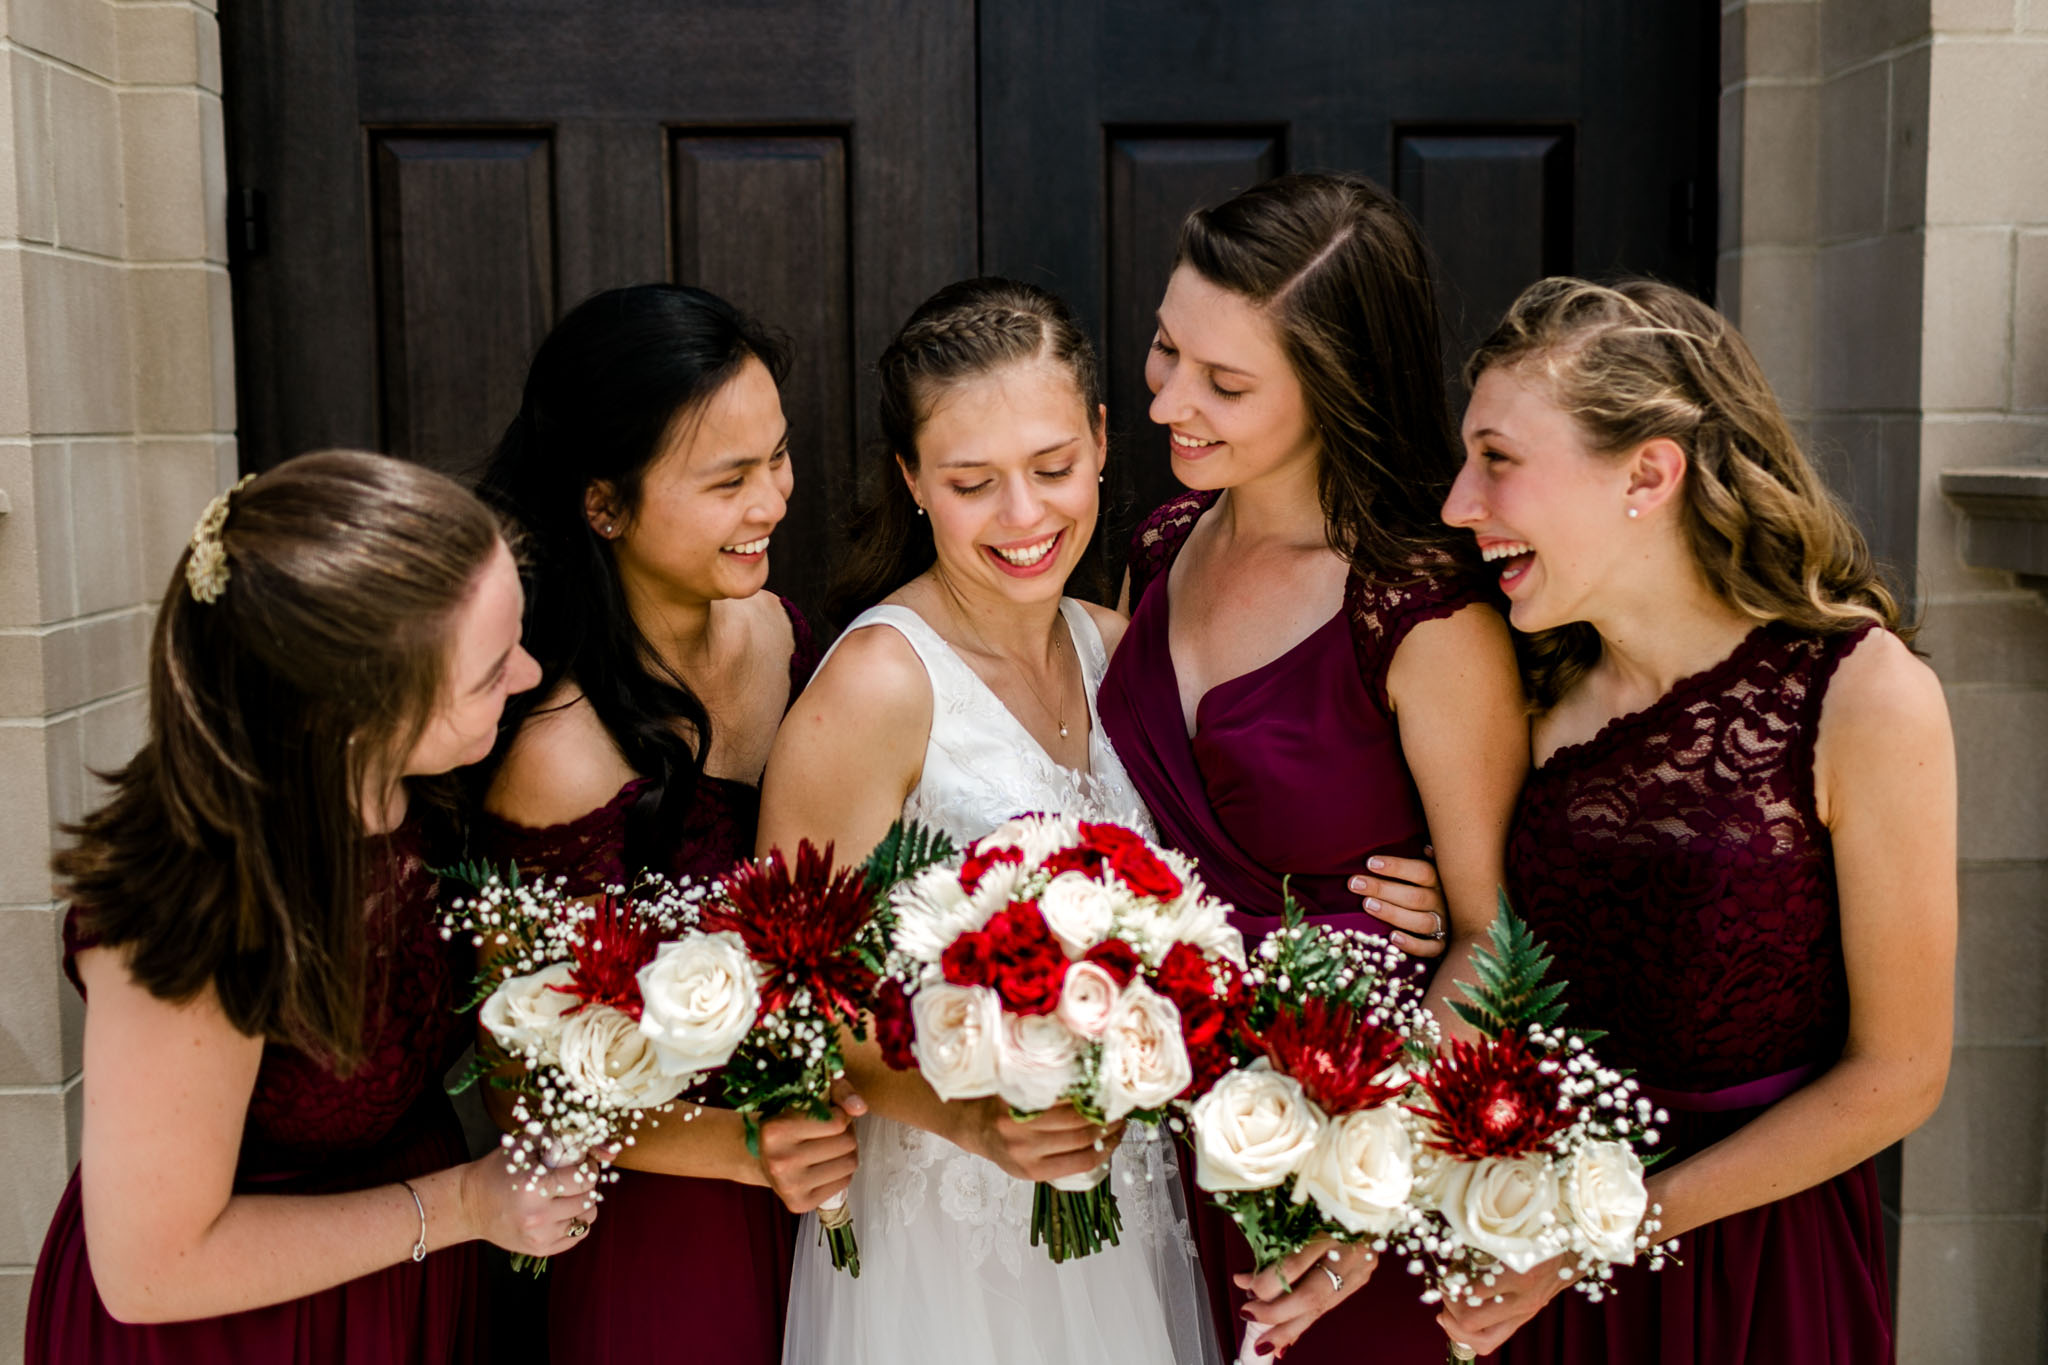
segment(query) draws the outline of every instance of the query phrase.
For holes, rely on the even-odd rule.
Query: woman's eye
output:
[[[1159,337],[1156,334],[1151,343],[1151,350],[1163,356],[1170,357],[1176,354],[1175,350]]]
[[[1041,477],[1054,480],[1066,478],[1074,472],[1074,466],[1070,466],[1054,469],[1047,469],[1039,471]]]
[[[984,481],[971,485],[954,485],[954,491],[965,496],[970,496],[981,492],[992,486],[992,481]]]
[[[1212,378],[1210,385],[1212,391],[1220,397],[1229,398],[1241,397],[1244,391],[1227,389],[1216,383]]]
[[[1495,465],[1507,462],[1507,457],[1499,451],[1491,449],[1483,449],[1480,453],[1482,459],[1491,465]]]

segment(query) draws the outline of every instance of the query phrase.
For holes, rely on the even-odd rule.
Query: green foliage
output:
[[[1216,1204],[1229,1213],[1253,1252],[1255,1272],[1275,1268],[1314,1241],[1329,1234],[1325,1220],[1311,1200],[1296,1205],[1282,1190],[1235,1191],[1214,1196]]]
[[[863,867],[864,884],[879,898],[885,895],[890,888],[935,864],[947,861],[959,852],[945,834],[920,824],[898,819],[870,854]]]
[[[1288,982],[1284,994],[1295,1001],[1315,996],[1359,1008],[1367,1006],[1380,979],[1376,972],[1362,969],[1336,932],[1306,921],[1304,907],[1292,896],[1288,881],[1283,879],[1283,924],[1269,939],[1276,951],[1272,960],[1257,963],[1267,980]],[[1251,1022],[1255,1032],[1271,1024],[1270,1010],[1260,1010]]]
[[[507,888],[517,888],[521,882],[517,863],[508,861],[502,869],[482,859],[467,859],[448,866],[428,869],[432,874],[441,880],[460,882],[480,891],[494,878],[500,880]]]
[[[1543,944],[1513,910],[1504,889],[1500,891],[1489,944],[1475,952],[1471,961],[1479,983],[1459,982],[1464,1001],[1452,1000],[1451,1007],[1463,1021],[1490,1037],[1523,1032],[1533,1024],[1550,1031],[1557,1028],[1565,1007],[1560,1001],[1568,983],[1544,981],[1553,962]],[[1588,1041],[1599,1035],[1581,1033]]]

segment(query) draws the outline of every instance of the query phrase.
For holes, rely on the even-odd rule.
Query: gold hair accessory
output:
[[[229,578],[229,566],[222,537],[232,498],[256,477],[253,473],[244,476],[228,489],[216,495],[204,509],[192,535],[185,573],[190,595],[197,602],[211,604],[225,591]]]

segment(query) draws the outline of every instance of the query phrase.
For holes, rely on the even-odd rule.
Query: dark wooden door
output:
[[[866,370],[908,310],[939,285],[983,269],[1043,281],[1068,296],[1104,344],[1117,446],[1106,547],[1114,569],[1128,522],[1173,491],[1161,437],[1144,421],[1143,354],[1183,213],[1287,168],[1354,168],[1391,185],[1417,212],[1440,261],[1454,359],[1524,284],[1549,271],[1649,271],[1701,289],[1711,281],[1716,7],[1699,0],[804,0],[230,0],[224,3],[243,464],[254,469],[315,445],[367,445],[456,470],[474,469],[512,414],[530,352],[559,313],[601,287],[650,279],[680,279],[722,292],[794,336],[798,365],[786,389],[800,486],[776,553],[776,586],[812,604],[873,407]]]
[[[1142,364],[1183,216],[1284,170],[1357,170],[1392,188],[1419,218],[1438,263],[1451,369],[1523,287],[1548,273],[1651,273],[1701,291],[1712,287],[1718,7],[1698,0],[1199,0],[1037,0],[981,7],[981,256],[984,269],[1034,279],[1066,294],[1103,340],[1115,448],[1108,555],[1115,569],[1129,522],[1175,492],[1162,433],[1146,421]]]
[[[684,4],[668,0],[242,0],[222,8],[232,139],[242,463],[256,469],[308,448],[338,444],[377,448],[459,472],[474,471],[517,409],[523,372],[539,340],[560,313],[595,291],[621,284],[673,278],[717,291],[793,336],[798,361],[784,392],[800,483],[775,561],[778,588],[814,602],[831,525],[848,492],[861,415],[874,409],[858,375],[918,300],[975,268],[974,0],[745,0]]]

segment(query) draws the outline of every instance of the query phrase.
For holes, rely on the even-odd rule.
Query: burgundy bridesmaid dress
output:
[[[1163,505],[1137,529],[1130,557],[1132,620],[1107,672],[1098,703],[1103,725],[1168,843],[1196,859],[1208,888],[1236,907],[1231,917],[1251,946],[1281,923],[1282,877],[1312,919],[1383,936],[1389,926],[1363,912],[1347,884],[1373,854],[1418,855],[1429,842],[1421,802],[1407,767],[1384,687],[1393,654],[1411,629],[1485,599],[1479,586],[1445,574],[1396,585],[1352,574],[1340,612],[1293,648],[1268,664],[1211,688],[1198,703],[1193,736],[1187,732],[1169,641],[1168,572],[1187,536],[1218,495],[1195,491]],[[1290,1363],[1420,1362],[1442,1365],[1446,1341],[1416,1281],[1391,1264],[1315,1326],[1287,1353]],[[1189,1197],[1220,1338],[1235,1345],[1244,1295],[1229,1276],[1252,1269],[1249,1248],[1225,1215],[1190,1185]],[[1432,964],[1416,959],[1416,984],[1425,985]]]
[[[561,1365],[655,1365],[667,1361],[718,1361],[722,1365],[778,1365],[797,1221],[770,1189],[727,1181],[622,1170],[618,1183],[607,1186],[601,1216],[575,1253],[556,1258],[547,1274],[547,1332],[553,1361]],[[571,894],[586,894],[624,881],[627,817],[648,784],[638,779],[625,785],[608,803],[566,824],[536,829],[486,817],[478,833],[480,853],[497,864],[515,860],[525,873],[566,877]],[[759,814],[759,790],[746,783],[706,776],[699,781],[676,848],[657,866],[676,877],[713,878],[752,855]],[[799,693],[819,659],[811,631],[795,605],[784,600],[796,641],[789,667],[790,700]]]
[[[1872,627],[1822,638],[1773,625],[1756,628],[1723,663],[1685,680],[1645,710],[1612,721],[1589,741],[1561,749],[1531,776],[1515,815],[1508,858],[1511,895],[1569,983],[1567,1023],[1609,1031],[1599,1048],[1609,1064],[1633,1068],[1647,1093],[1672,1113],[1663,1141],[1680,1159],[1728,1135],[1838,1059],[1850,1015],[1830,840],[1814,809],[1813,756],[1823,697],[1836,665]],[[1681,1238],[1680,1265],[1616,1271],[1617,1294],[1597,1305],[1566,1291],[1512,1337],[1497,1358],[1520,1365],[1599,1361],[1628,1365],[1861,1365],[1893,1359],[1888,1273],[1873,1160],[1820,1185],[1704,1226]]]
[[[422,859],[417,827],[409,822],[393,835],[373,841],[364,1061],[344,1078],[303,1052],[275,1042],[265,1046],[250,1103],[235,1181],[237,1194],[322,1194],[358,1190],[443,1170],[468,1160],[463,1135],[441,1080],[468,1041],[471,1023],[455,1011],[457,967],[439,933],[438,884]],[[82,1212],[81,1172],[75,1170],[54,1216],[37,1265],[28,1306],[25,1359],[33,1365],[188,1365],[234,1361],[241,1365],[440,1365],[474,1358],[479,1282],[476,1243],[449,1247],[298,1300],[220,1317],[171,1324],[125,1325],[107,1315],[93,1279]],[[65,921],[65,967],[76,983],[75,954],[95,944],[75,907]]]

